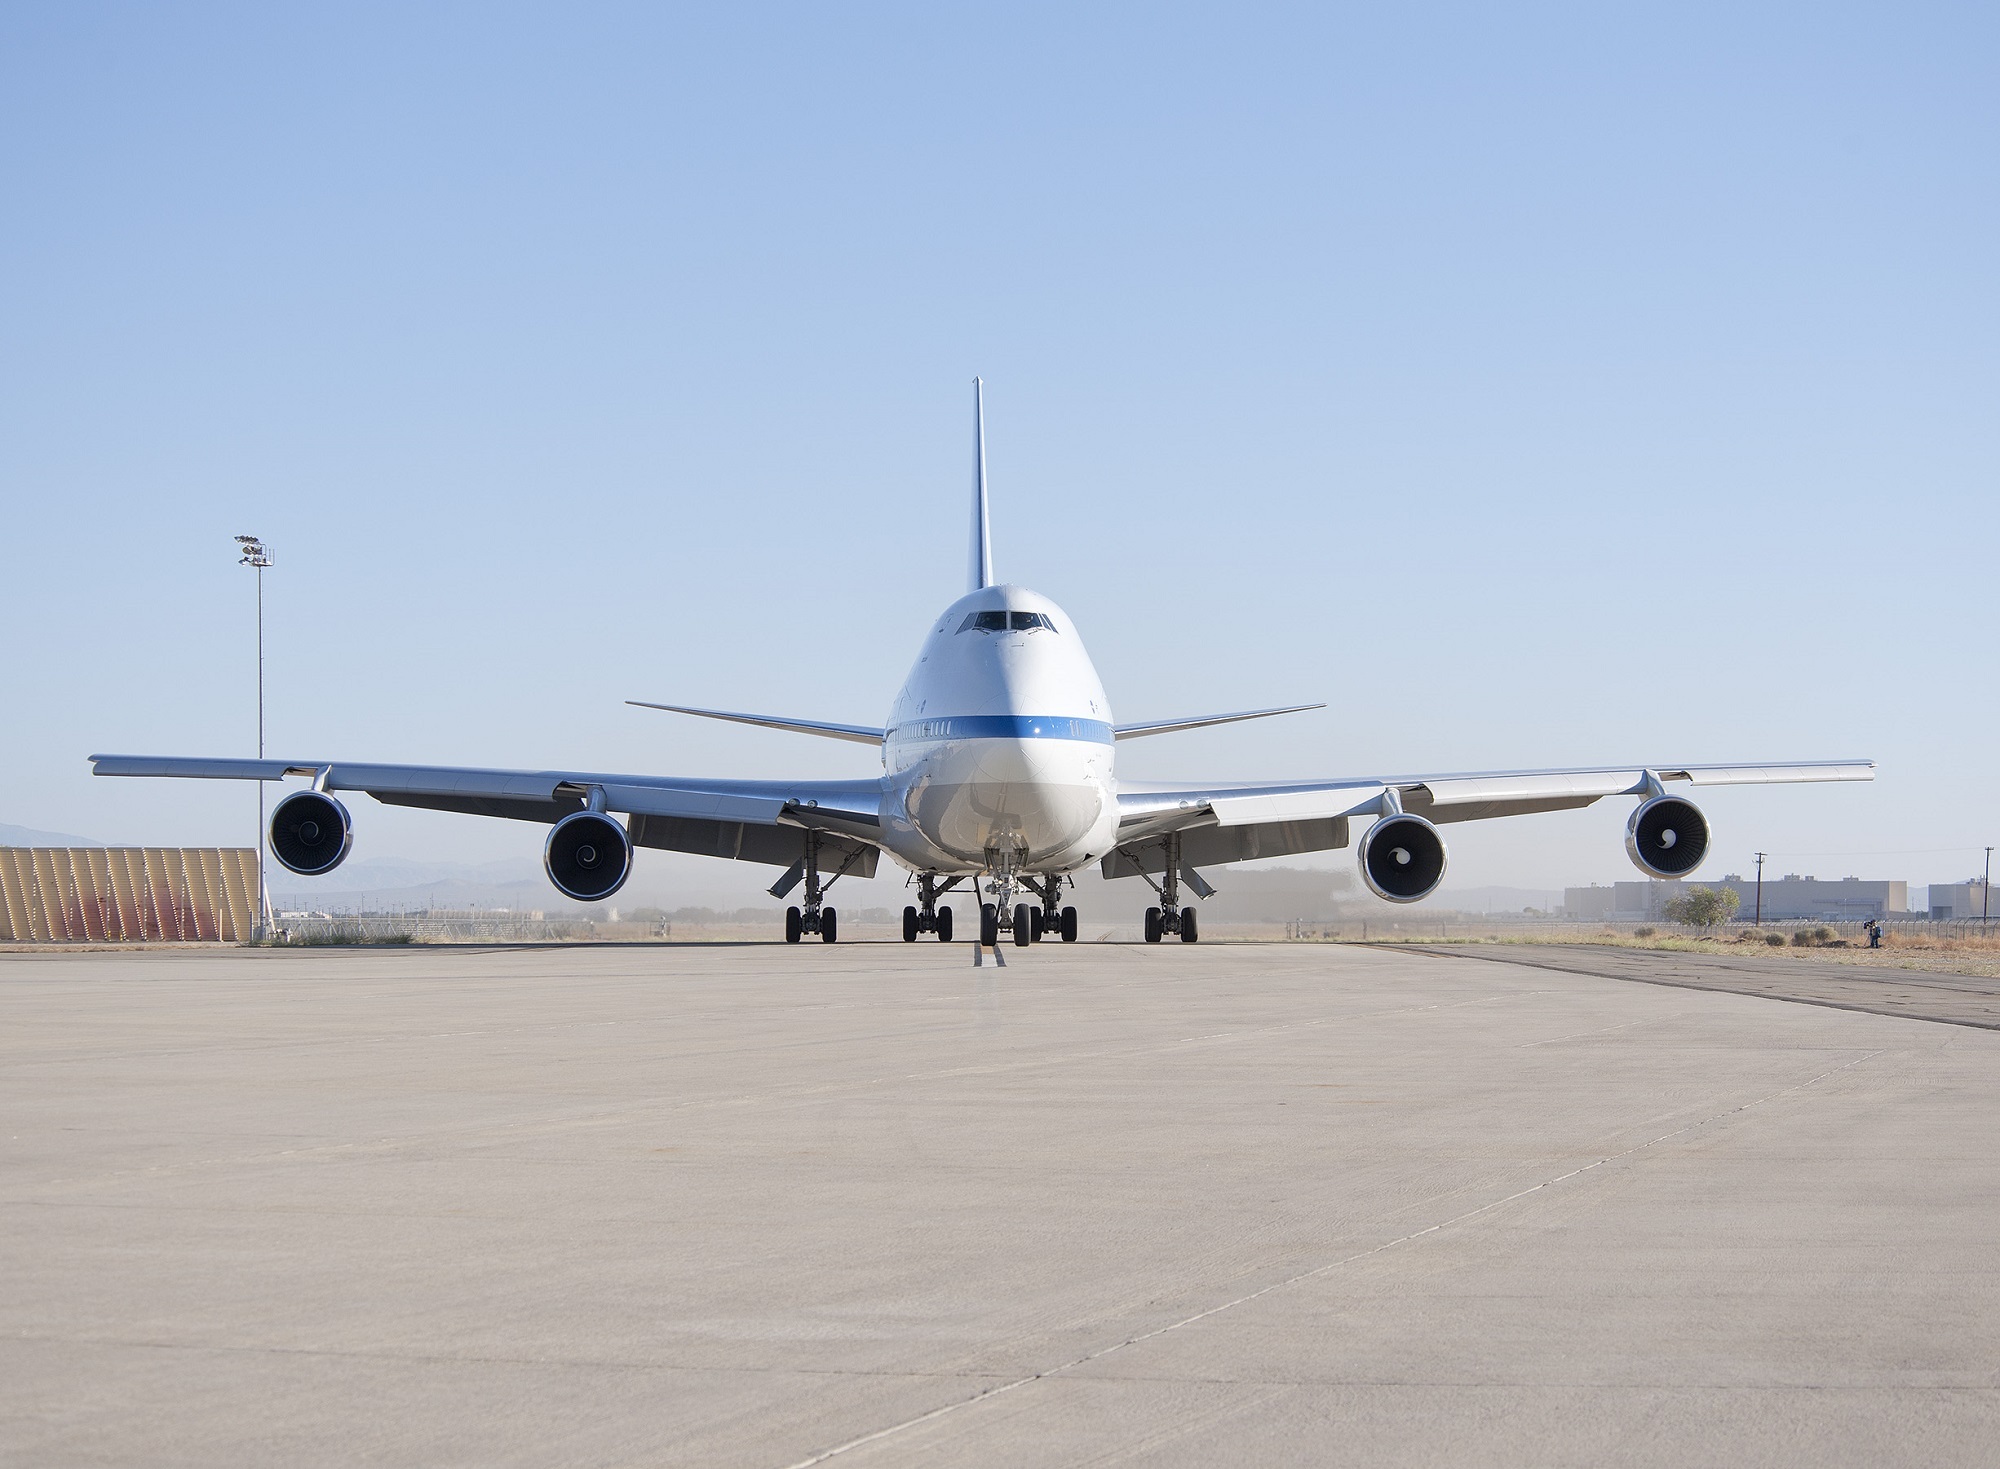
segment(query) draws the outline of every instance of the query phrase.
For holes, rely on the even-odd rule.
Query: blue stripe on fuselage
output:
[[[985,738],[1066,740],[1108,744],[1114,741],[1113,726],[1106,722],[1061,716],[1030,716],[993,715],[989,716],[953,716],[912,720],[893,727],[888,733],[891,739],[918,740],[943,740]]]

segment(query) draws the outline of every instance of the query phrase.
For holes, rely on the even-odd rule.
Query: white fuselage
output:
[[[1103,688],[1073,624],[1055,603],[1021,587],[989,585],[958,600],[935,622],[891,711],[883,754],[887,791],[882,810],[883,840],[892,857],[914,870],[947,873],[1051,873],[1072,870],[1102,858],[1112,845],[1118,823],[1111,715]]]

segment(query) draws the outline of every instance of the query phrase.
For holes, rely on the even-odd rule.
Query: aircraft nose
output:
[[[931,843],[965,861],[981,861],[988,850],[1015,850],[1029,863],[1071,847],[1089,832],[1103,811],[1103,790],[1060,751],[1052,752],[1018,742],[982,742],[982,749],[942,752],[910,790],[909,813],[913,822]]]

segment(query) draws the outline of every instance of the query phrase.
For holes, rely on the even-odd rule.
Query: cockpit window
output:
[[[1010,612],[997,610],[969,613],[957,631],[961,633],[972,630],[992,632],[1012,630],[1021,631],[1040,629],[1056,631],[1052,620],[1045,614],[1018,611]]]

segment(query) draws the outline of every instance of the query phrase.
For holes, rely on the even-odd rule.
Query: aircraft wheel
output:
[[[1198,941],[1198,928],[1196,911],[1192,908],[1184,908],[1181,912],[1181,921],[1180,938],[1182,942],[1191,944]]]
[[[981,904],[980,933],[979,942],[984,946],[996,946],[999,940],[999,932],[997,910],[992,903]]]
[[[1060,926],[1060,935],[1063,942],[1073,943],[1078,941],[1078,917],[1076,909],[1072,907],[1066,907],[1061,911]]]
[[[1042,908],[1036,907],[1030,910],[1030,934],[1033,942],[1040,942],[1044,937],[1046,929],[1046,918]]]
[[[831,944],[837,941],[837,914],[835,908],[827,907],[822,910],[820,920],[820,936],[823,942]]]
[[[916,941],[919,929],[919,919],[918,910],[913,906],[906,906],[903,913],[903,942],[912,943]]]
[[[1144,941],[1148,943],[1160,943],[1163,931],[1162,912],[1158,907],[1149,907],[1144,914]]]
[[[936,912],[936,934],[939,942],[951,942],[953,938],[953,909],[949,907],[940,907]]]
[[[1013,939],[1016,946],[1024,947],[1033,942],[1033,921],[1030,907],[1025,904],[1017,904],[1014,911]]]
[[[797,906],[787,908],[785,920],[785,942],[792,944],[800,943],[803,931],[803,920],[801,911]]]

